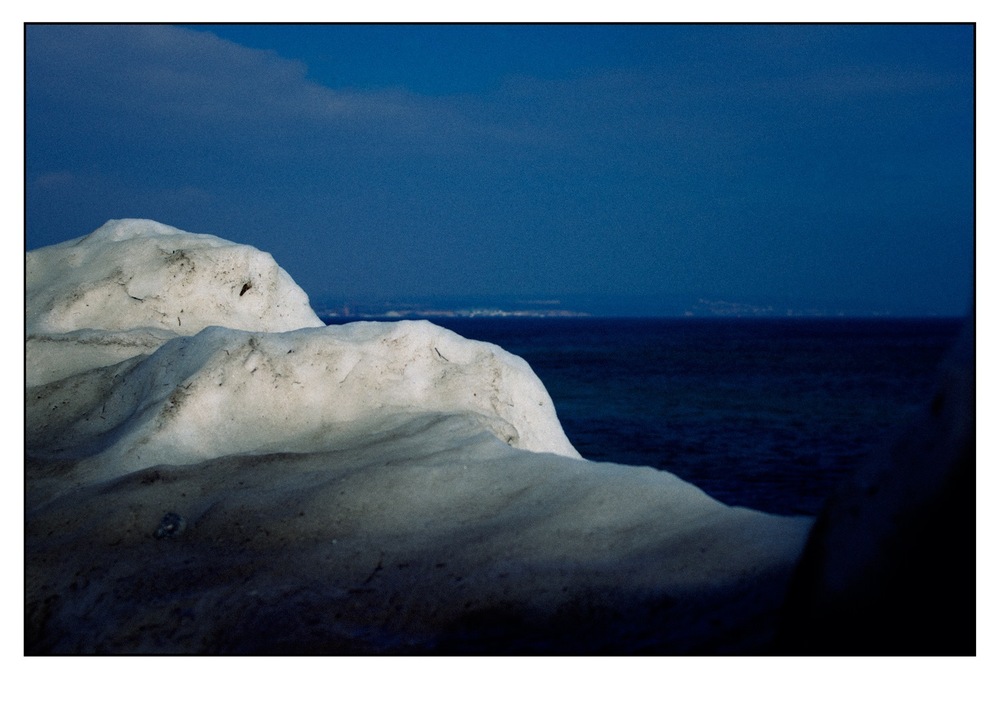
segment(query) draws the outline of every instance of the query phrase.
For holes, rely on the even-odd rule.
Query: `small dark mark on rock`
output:
[[[246,282],[243,286],[240,292],[239,296],[241,296],[241,297],[252,287],[252,283],[248,282]]]
[[[173,512],[168,512],[163,517],[158,528],[154,533],[155,539],[172,538],[178,536],[183,532],[186,526],[185,520],[179,515]]]
[[[380,555],[377,566],[373,570],[369,576],[362,582],[362,585],[366,585],[383,569],[382,560],[382,555]]]

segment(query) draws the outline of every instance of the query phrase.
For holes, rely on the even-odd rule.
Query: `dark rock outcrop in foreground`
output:
[[[779,654],[846,655],[974,655],[976,646],[975,358],[975,323],[970,315],[958,343],[942,367],[938,386],[921,417],[883,454],[875,458],[827,501],[816,523],[792,583],[775,649]]]

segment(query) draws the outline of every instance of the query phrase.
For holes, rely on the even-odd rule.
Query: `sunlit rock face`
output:
[[[264,253],[210,236],[188,234],[152,221],[112,221],[89,236],[28,253],[27,326],[26,610],[27,650],[33,653],[720,653],[766,651],[790,573],[812,522],[725,506],[667,472],[584,461],[566,439],[547,391],[524,361],[490,344],[472,341],[426,322],[366,323],[324,328],[297,285]]]
[[[153,352],[166,340],[175,336],[196,334],[207,326],[222,324],[251,331],[276,332],[323,325],[309,305],[307,296],[267,253],[210,235],[192,234],[147,219],[112,220],[89,235],[26,253],[26,323],[27,385],[38,385],[78,372]]]
[[[34,453],[51,457],[75,457],[87,449],[78,470],[90,480],[105,480],[156,464],[185,464],[233,454],[319,451],[350,445],[353,440],[419,415],[469,415],[493,435],[516,448],[579,457],[564,435],[547,392],[525,362],[492,345],[468,340],[427,322],[401,322],[390,324],[363,323],[280,333],[249,332],[212,326],[193,336],[171,338],[148,356],[138,356],[104,370],[103,381],[88,395],[80,394],[81,373],[34,388],[27,401],[31,416],[39,421],[28,431]]]
[[[84,329],[123,330],[146,327],[162,328],[178,334],[193,334],[214,323],[254,331],[282,331],[323,325],[309,306],[308,297],[270,255],[249,246],[236,244],[211,235],[192,234],[146,219],[111,220],[92,234],[26,253],[26,328],[29,333],[59,333]]]

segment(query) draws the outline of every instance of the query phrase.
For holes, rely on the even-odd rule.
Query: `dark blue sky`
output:
[[[601,297],[620,302],[621,313],[666,313],[700,299],[826,311],[963,314],[972,302],[973,218],[973,28],[967,25],[211,26],[31,26],[27,27],[27,248],[34,248],[86,234],[110,218],[143,217],[257,246],[272,253],[316,302],[449,298],[559,299],[568,305]]]

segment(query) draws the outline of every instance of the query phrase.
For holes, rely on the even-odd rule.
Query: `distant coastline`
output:
[[[569,310],[509,310],[497,308],[447,309],[393,309],[377,312],[355,311],[348,307],[337,309],[317,310],[317,315],[324,319],[332,318],[370,319],[447,318],[580,318],[593,316],[588,313]]]
[[[321,318],[376,320],[482,318],[751,318],[768,319],[801,318],[875,318],[898,319],[935,318],[964,318],[968,312],[931,311],[889,306],[874,307],[853,301],[772,300],[768,301],[738,300],[689,294],[683,295],[574,295],[561,298],[538,296],[531,298],[513,296],[415,297],[404,299],[383,299],[330,295],[313,298],[314,309]]]

